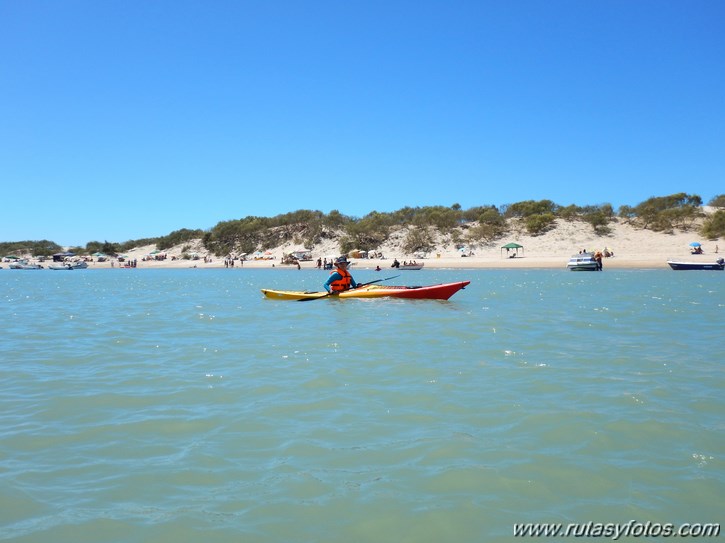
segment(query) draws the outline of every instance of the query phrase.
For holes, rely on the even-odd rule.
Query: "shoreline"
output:
[[[625,221],[617,219],[610,224],[610,233],[604,236],[596,236],[589,224],[557,220],[555,227],[543,234],[534,236],[514,229],[505,238],[498,241],[465,245],[455,243],[449,238],[438,236],[425,256],[408,254],[403,249],[406,231],[398,231],[377,249],[376,258],[355,258],[348,256],[353,264],[351,271],[376,269],[392,271],[391,263],[396,259],[401,263],[414,260],[428,269],[565,269],[570,257],[584,250],[591,252],[607,249],[614,255],[603,259],[603,270],[612,269],[670,269],[667,263],[668,259],[690,261],[713,262],[725,252],[725,239],[703,240],[700,234],[694,230],[665,233],[637,228]],[[211,256],[199,238],[165,250],[166,260],[155,260],[156,245],[137,246],[123,254],[130,260],[136,260],[138,269],[171,269],[176,268],[217,269],[226,267],[224,257]],[[312,249],[303,249],[299,241],[288,241],[281,245],[261,250],[254,254],[269,260],[234,260],[234,268],[269,269],[295,269],[296,265],[281,265],[283,255],[303,250],[310,253],[313,260],[300,262],[301,269],[317,269],[317,258],[330,260],[340,255],[338,241],[336,237],[317,244]],[[123,267],[116,259],[100,262],[94,257],[88,261],[89,269],[109,269]],[[513,253],[505,247],[513,242],[521,249],[515,258],[508,258]],[[704,254],[692,255],[692,243],[701,243]],[[180,260],[181,254],[198,255],[196,260]],[[31,263],[39,263],[38,258],[28,258]],[[46,268],[51,262],[46,260],[40,263]],[[8,264],[4,261],[0,266],[8,270]]]
[[[463,269],[561,269],[566,271],[566,265],[570,256],[533,256],[497,259],[489,257],[432,258],[418,259],[417,263],[424,265],[423,270]],[[667,263],[668,258],[709,261],[717,258],[721,255],[687,255],[672,257],[657,255],[650,255],[638,257],[612,257],[603,259],[603,271],[610,269],[670,269]],[[136,257],[138,269],[226,269],[225,262],[223,258],[215,258],[208,262],[201,260],[142,260]],[[381,273],[385,271],[415,275],[415,270],[401,270],[391,267],[392,259],[352,259],[351,272],[362,271],[375,271],[378,266]],[[296,269],[295,265],[282,264],[276,260],[246,260],[241,264],[237,259],[229,269],[264,269],[275,270]],[[114,260],[112,266],[111,261],[101,262],[89,262],[87,270],[116,269],[128,269]],[[299,270],[318,270],[316,261],[302,261]],[[46,269],[51,262],[46,261],[41,263]],[[3,268],[7,269],[7,264],[3,262]]]

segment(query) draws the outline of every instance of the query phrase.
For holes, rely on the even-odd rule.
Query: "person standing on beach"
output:
[[[353,288],[357,288],[358,285],[351,275],[347,268],[349,263],[345,256],[341,256],[335,260],[335,271],[331,272],[330,276],[323,286],[328,293],[332,294],[336,294]]]

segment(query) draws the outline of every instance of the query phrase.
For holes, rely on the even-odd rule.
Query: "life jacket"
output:
[[[347,290],[350,288],[351,282],[352,277],[349,271],[337,268],[335,272],[339,274],[341,278],[331,282],[330,287],[333,292],[339,292]]]

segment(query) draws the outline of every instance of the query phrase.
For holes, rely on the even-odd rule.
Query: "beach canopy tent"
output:
[[[508,256],[511,249],[515,250],[514,254],[509,256],[509,257],[513,257],[518,256],[518,250],[521,249],[523,255],[523,246],[513,242],[505,245],[501,247],[501,251],[502,255],[505,248]]]
[[[57,253],[52,255],[53,261],[56,262],[62,262],[67,258],[75,256],[75,253],[71,252],[60,252],[62,253]]]
[[[8,255],[3,258],[6,260],[17,260],[21,258],[15,255]]]

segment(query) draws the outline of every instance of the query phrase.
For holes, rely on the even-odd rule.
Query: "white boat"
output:
[[[48,269],[55,270],[71,270],[84,269],[88,268],[87,262],[83,261],[75,261],[73,262],[59,263],[53,264],[48,266]]]
[[[595,259],[593,253],[583,253],[572,255],[567,265],[567,268],[572,271],[596,271],[600,269],[598,263]]]
[[[9,268],[11,269],[30,270],[43,269],[43,266],[39,264],[30,264],[27,259],[20,259],[16,261],[9,264]]]
[[[391,267],[400,270],[419,270],[424,267],[424,263],[418,263],[413,261],[411,262],[404,262],[402,265],[396,258],[391,266]]]

